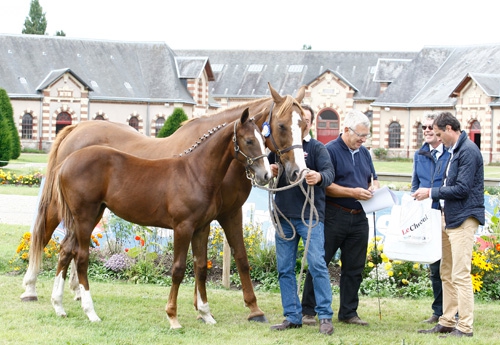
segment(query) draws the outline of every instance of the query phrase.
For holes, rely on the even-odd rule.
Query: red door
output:
[[[61,130],[65,127],[72,124],[72,120],[70,115],[66,112],[61,112],[63,113],[58,114],[56,120],[56,135],[58,134],[60,130]]]
[[[336,139],[339,135],[339,117],[337,113],[330,109],[326,109],[319,113],[317,119],[316,125],[317,131],[317,140],[325,144],[332,140]]]
[[[481,128],[480,124],[476,119],[473,123],[472,121],[471,128],[469,134],[469,138],[477,145],[480,150],[481,146],[480,148],[481,136]]]

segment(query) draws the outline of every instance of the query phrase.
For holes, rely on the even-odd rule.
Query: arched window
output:
[[[71,114],[70,116],[70,114],[66,112],[61,112],[63,113],[58,114],[56,120],[56,135],[65,127],[72,124]]]
[[[131,117],[129,121],[129,125],[134,128],[138,131],[139,129],[139,122],[137,117],[133,116],[134,117]]]
[[[401,132],[401,128],[400,124],[396,122],[392,122],[389,126],[389,148],[400,148]]]
[[[22,122],[22,139],[32,139],[33,131],[33,116],[27,113],[23,115]]]
[[[417,125],[417,134],[416,132],[417,142],[416,144],[418,149],[419,148],[423,145],[423,139],[424,141],[423,134],[422,123],[419,122]]]
[[[165,118],[164,117],[160,117],[156,120],[155,125],[155,136],[158,137],[158,135],[163,126],[165,122]]]

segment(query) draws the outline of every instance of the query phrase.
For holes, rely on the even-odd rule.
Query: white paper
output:
[[[375,190],[371,199],[367,200],[358,200],[361,204],[365,212],[365,213],[369,213],[377,211],[386,208],[391,207],[396,204],[397,204],[398,200],[396,195],[386,186],[382,187],[382,188]]]

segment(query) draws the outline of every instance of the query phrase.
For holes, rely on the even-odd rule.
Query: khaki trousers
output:
[[[477,219],[471,217],[467,219],[457,228],[445,228],[444,217],[443,218],[442,244],[441,275],[443,290],[443,314],[439,319],[439,324],[448,327],[455,327],[459,330],[465,333],[473,333],[474,305],[474,297],[471,276],[471,263],[474,241],[474,235],[478,229],[479,223]],[[458,323],[455,318],[457,311],[459,316]]]

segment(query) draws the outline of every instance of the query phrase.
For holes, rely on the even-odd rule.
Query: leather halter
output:
[[[237,140],[236,132],[237,124],[239,121],[234,121],[233,139],[235,155],[236,159],[239,153],[240,154],[246,159],[246,164],[245,168],[247,171],[247,177],[249,174],[248,168],[254,164],[254,162],[260,159],[266,158],[268,156],[265,154],[263,154],[256,157],[250,157],[243,152],[239,147]]]
[[[281,150],[276,143],[274,139],[272,134],[272,130],[270,128],[270,132],[269,137],[273,145],[279,160],[280,157],[281,159],[281,155],[287,152],[297,148],[302,148],[302,144],[298,145],[293,145]],[[271,125],[272,117],[272,113],[274,106],[275,103],[273,102],[270,109],[267,122],[270,126]]]

